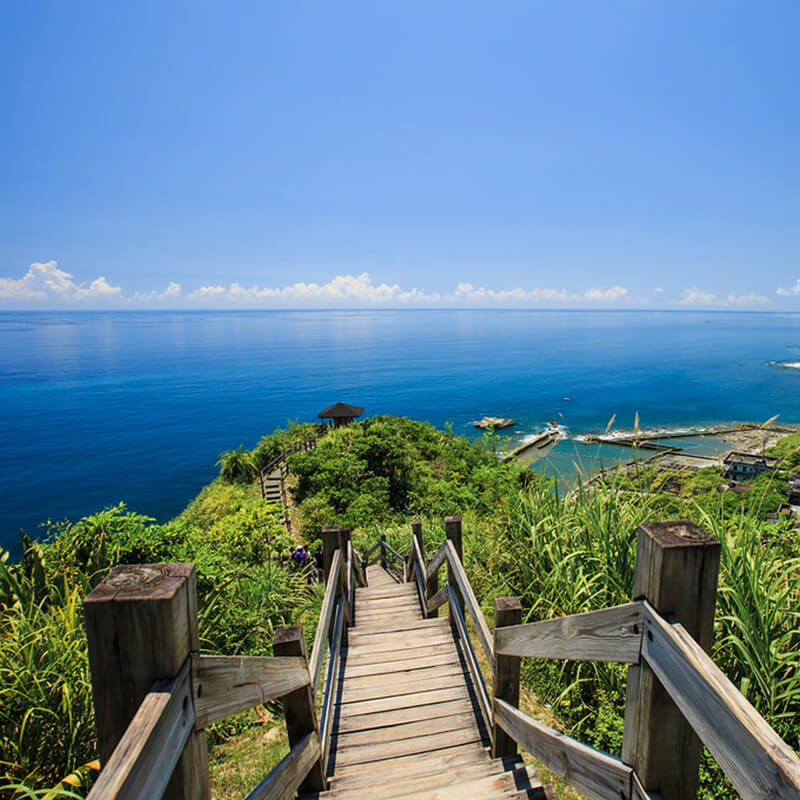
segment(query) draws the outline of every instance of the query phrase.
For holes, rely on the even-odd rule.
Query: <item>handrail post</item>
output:
[[[282,699],[290,748],[294,747],[307,735],[313,731],[319,732],[317,716],[311,686],[307,685],[286,695]],[[273,652],[275,656],[301,656],[306,659],[305,644],[301,625],[276,629],[273,640]],[[299,788],[299,795],[312,794],[325,791],[327,786],[321,757],[313,766]]]
[[[445,518],[445,529],[446,539],[451,541],[460,561],[463,563],[462,522],[461,516],[450,516]],[[464,615],[464,600],[459,590],[457,580],[454,572],[448,560],[448,584],[453,588],[461,610],[462,616]],[[455,623],[453,608],[449,608],[449,621],[452,627]]]
[[[495,639],[493,650],[495,654],[495,665],[493,677],[492,740],[492,758],[517,755],[517,742],[501,728],[496,721],[494,706],[494,699],[498,697],[516,708],[519,704],[521,659],[517,656],[497,655],[496,632],[499,628],[522,623],[522,607],[519,599],[515,597],[496,598],[494,616]]]
[[[381,541],[380,550],[381,555],[380,564],[381,568],[385,570],[387,565],[386,558],[386,552],[385,548],[386,544],[386,534],[382,533],[380,537],[380,543]]]
[[[638,531],[633,599],[645,599],[660,613],[680,623],[707,653],[710,649],[713,638],[713,627],[721,544],[691,521],[644,523]],[[629,667],[628,674],[622,759],[633,767],[645,790],[659,793],[663,800],[677,800],[696,796],[701,742],[646,662]]]
[[[419,546],[420,553],[422,554],[424,563],[425,554],[423,532],[421,520],[415,520],[411,522],[412,540],[412,545],[410,549],[408,561],[406,566],[406,570],[409,579],[413,579],[415,562],[414,553],[413,540],[416,539]]]
[[[114,568],[85,599],[84,606],[98,747],[102,763],[106,764],[155,680],[175,677],[187,659],[199,650],[195,571],[192,563],[121,565]],[[203,729],[190,735],[163,796],[169,800],[207,800],[210,796],[206,734]]]
[[[323,549],[323,577],[326,584],[329,576],[334,551],[339,547],[340,539],[340,529],[335,526],[327,526],[322,528],[321,534]]]

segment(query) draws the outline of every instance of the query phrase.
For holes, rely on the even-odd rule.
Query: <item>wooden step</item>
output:
[[[370,665],[394,661],[401,659],[411,659],[438,655],[455,652],[455,644],[449,636],[443,642],[436,644],[429,644],[427,637],[424,644],[416,647],[405,647],[400,650],[393,649],[380,651],[376,651],[365,645],[349,648],[346,653],[345,662],[347,667]]]
[[[420,654],[415,657],[406,658],[407,652],[402,652],[403,657],[395,660],[363,665],[351,665],[348,658],[345,663],[344,675],[346,680],[357,677],[386,675],[391,674],[400,675],[424,668],[449,665],[461,665],[461,660],[453,645],[448,652],[432,655]]]
[[[405,631],[401,631],[392,636],[369,637],[358,639],[355,635],[355,629],[350,629],[348,633],[349,641],[347,649],[348,658],[350,654],[365,655],[382,653],[401,654],[406,650],[418,650],[426,647],[446,644],[454,647],[454,639],[448,625],[443,628],[433,629],[412,635]]]
[[[373,713],[353,713],[352,710],[342,714],[337,721],[337,733],[342,734],[377,728],[384,726],[392,726],[459,714],[474,713],[474,709],[470,700],[464,698],[385,710]],[[350,704],[343,709],[352,709],[360,704]]]
[[[427,688],[420,692],[417,684],[418,691],[404,694],[387,695],[383,697],[355,699],[343,704],[337,704],[337,708],[342,716],[375,713],[392,710],[413,708],[418,706],[458,700],[471,700],[470,690],[465,683],[459,683],[455,685],[443,688]]]

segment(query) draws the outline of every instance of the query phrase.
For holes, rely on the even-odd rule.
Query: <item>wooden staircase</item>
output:
[[[366,797],[465,800],[469,798],[553,798],[539,781],[532,767],[525,767],[519,758],[491,759],[488,754],[489,736],[476,705],[475,692],[465,659],[446,618],[422,618],[415,584],[399,583],[379,565],[367,567],[368,587],[355,590],[354,625],[349,628],[343,653],[332,722],[327,791],[304,797],[352,799]]]

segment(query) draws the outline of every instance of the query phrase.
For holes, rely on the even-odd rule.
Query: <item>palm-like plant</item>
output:
[[[216,463],[220,468],[220,477],[227,482],[234,483],[248,482],[257,476],[257,469],[251,452],[243,450],[243,444],[235,450],[224,451],[220,454]]]

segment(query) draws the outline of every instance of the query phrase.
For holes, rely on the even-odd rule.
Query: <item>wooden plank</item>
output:
[[[201,655],[192,657],[194,704],[197,729],[202,729],[213,723],[286,694],[310,683],[308,667],[304,657],[269,657],[213,656]]]
[[[430,614],[449,600],[449,588],[446,584],[427,600],[427,612]]]
[[[418,604],[414,607],[410,606],[386,607],[382,608],[366,608],[359,612],[360,621],[378,620],[376,621],[387,620],[391,621],[395,617],[401,618],[422,619]]]
[[[356,627],[348,633],[356,641],[368,637],[388,635],[404,630],[425,632],[423,631],[446,630],[449,626],[445,620],[435,619],[415,619],[417,620],[404,621],[382,631],[366,630],[360,630]]]
[[[452,542],[449,538],[446,542],[447,550],[447,557],[460,592],[474,625],[479,640],[483,648],[490,669],[494,670],[494,658],[492,638],[482,612],[467,577],[460,559]]]
[[[291,750],[276,766],[247,796],[246,800],[292,800],[308,772],[320,758],[320,741],[317,733],[313,730]]]
[[[194,713],[191,694],[190,663],[188,659],[179,673],[172,681],[158,681],[145,697],[124,734],[100,774],[86,800],[132,800],[143,797],[160,798],[164,792],[194,726]]]
[[[519,708],[519,700],[521,661],[519,657],[499,654],[497,647],[497,635],[502,629],[519,624],[522,618],[522,607],[518,597],[501,597],[495,599],[494,625],[495,633],[495,652],[496,660],[492,683],[492,695],[502,699],[514,707]],[[512,756],[518,755],[516,742],[494,721],[491,733],[493,757]]]
[[[313,692],[309,684],[281,697],[290,748],[293,748],[301,743],[307,735],[313,732],[319,732]],[[276,656],[297,657],[306,658],[305,641],[301,625],[276,629],[273,639],[273,651]],[[326,785],[320,745],[320,756],[308,771],[300,786],[301,794],[307,794],[322,790]]]
[[[471,674],[473,683],[481,712],[488,731],[492,731],[492,714],[491,705],[483,676],[467,632],[465,621],[455,595],[455,590],[450,584],[451,606],[455,622],[459,632],[465,658]]]
[[[529,717],[501,699],[495,698],[495,719],[502,728],[529,753],[592,800],[618,800],[630,797],[632,774],[632,769],[616,758],[575,740]]]
[[[423,616],[426,616],[427,609],[426,586],[425,580],[426,572],[424,560],[420,546],[419,537],[415,536],[412,539],[412,545],[414,556],[414,565],[412,571],[414,577],[414,581],[417,587],[419,603]]]
[[[319,620],[315,634],[309,667],[311,679],[312,692],[316,694],[320,677],[326,640],[327,640],[335,605],[335,601],[339,584],[339,572],[342,564],[341,551],[337,549],[333,554],[328,579],[326,586]]]
[[[380,698],[368,698],[342,703],[339,707],[340,718],[347,716],[388,711],[405,708],[413,708],[421,705],[456,700],[471,700],[470,689],[462,682],[453,686],[434,688],[429,687],[426,691],[420,691],[403,694],[388,695]]]
[[[645,790],[635,770],[632,774],[632,779],[631,800],[663,800],[662,795],[657,792],[649,792]]]
[[[359,659],[363,654],[376,655],[387,653],[395,654],[407,649],[416,651],[429,646],[436,646],[448,644],[452,647],[453,639],[451,629],[447,628],[410,636],[403,630],[392,636],[377,636],[373,639],[367,638],[353,643],[351,629],[348,645],[348,658]]]
[[[474,710],[470,701],[466,699],[460,699],[436,703],[431,703],[373,713],[343,715],[338,719],[336,729],[337,734],[341,734],[381,727],[398,725],[449,716],[456,714],[472,714],[474,720]]]
[[[477,744],[471,743],[423,755],[417,754],[380,761],[380,769],[372,769],[369,764],[357,764],[341,767],[330,779],[331,789],[347,788],[358,789],[378,784],[383,788],[398,782],[417,779],[430,779],[436,776],[443,776],[446,782],[452,781],[453,771],[470,770],[474,771],[481,770],[484,774],[501,772],[505,768],[502,762],[492,762],[487,759],[486,750]]]
[[[322,763],[324,768],[327,763],[331,739],[330,733],[334,714],[334,707],[339,680],[339,672],[344,620],[343,605],[342,598],[338,598],[337,608],[329,656],[325,690],[322,702],[322,707],[320,721],[320,740],[322,751]]]
[[[404,561],[403,556],[389,545],[387,542],[384,546],[387,553],[394,557],[398,562],[403,563]]]
[[[342,777],[345,782],[340,787],[337,781],[325,796],[326,800],[351,800],[359,798],[379,797],[383,800],[392,800],[396,798],[419,797],[418,792],[430,792],[440,788],[449,789],[453,782],[454,769],[459,780],[487,779],[503,774],[502,768],[494,767],[483,757],[480,762],[467,762],[463,764],[447,765],[420,774],[410,773],[410,767],[420,759],[417,754],[400,759],[409,763],[407,767],[395,770],[398,774],[394,777],[381,778],[385,770],[383,764],[395,762],[389,761],[380,761],[380,770],[358,769],[367,765],[355,765]],[[358,783],[354,785],[346,781],[358,779]],[[472,795],[472,797],[484,798],[484,795]],[[450,751],[437,751],[444,754]]]
[[[710,650],[712,644],[717,582],[721,548],[720,542],[689,521],[646,523],[639,526],[632,598],[646,600],[655,608],[681,623],[703,648]],[[701,741],[646,662],[628,667],[622,755],[624,762],[632,766],[646,790],[658,790],[665,800],[683,800],[697,795],[701,749]]]
[[[404,684],[411,681],[425,682],[430,679],[435,679],[451,675],[464,676],[463,668],[459,660],[455,660],[443,665],[410,669],[403,672],[395,672],[377,675],[372,674],[347,678],[345,691],[359,689],[372,685],[376,687],[391,686],[396,683]],[[417,689],[421,684],[417,682]]]
[[[800,798],[800,761],[792,750],[766,722],[680,624],[668,622],[649,605],[645,604],[645,635],[643,642],[642,655],[680,710],[686,717],[744,800],[769,797]]]
[[[395,682],[387,684],[374,685],[353,689],[348,686],[343,687],[341,703],[351,703],[364,700],[371,700],[417,693],[420,688],[420,682],[417,678],[411,681]],[[429,678],[425,683],[425,690],[458,688],[465,685],[463,674],[449,674],[435,678]]]
[[[634,602],[614,607],[537,622],[505,627],[495,631],[496,655],[601,661],[607,662],[638,663],[642,636],[642,602]]]
[[[107,763],[156,680],[178,675],[190,655],[200,650],[196,606],[196,574],[192,563],[153,564],[119,565],[113,568],[84,601],[84,613],[91,677],[98,753],[102,764]],[[166,791],[167,800],[207,800],[210,796],[206,734],[199,730],[190,735]]]
[[[426,569],[426,580],[432,577],[437,572],[444,562],[447,556],[447,549],[446,545],[447,539],[442,544],[437,552],[430,560]]]
[[[344,733],[337,733],[336,742],[336,752],[340,753],[350,747],[396,741],[450,731],[471,730],[478,734],[475,714],[470,711],[448,716],[442,716],[389,726],[382,726],[368,730]]]
[[[426,648],[416,657],[355,666],[348,663],[345,668],[345,679],[368,676],[394,675],[411,672],[421,669],[440,666],[453,665],[460,665],[460,657],[453,646],[449,651],[441,654],[428,654]]]
[[[412,593],[408,595],[390,596],[386,597],[364,598],[360,597],[356,599],[356,608],[362,610],[369,608],[376,609],[383,609],[390,608],[395,606],[399,607],[406,606],[410,607],[414,605],[416,598]]]
[[[480,742],[481,738],[476,727],[468,729],[418,736],[414,738],[376,744],[369,744],[336,751],[336,768],[359,763],[375,762],[407,755],[422,753],[429,753],[454,746]]]
[[[455,779],[453,773],[448,773],[446,781],[438,781],[435,776],[427,776],[412,781],[404,781],[402,787],[393,784],[380,793],[382,798],[405,798],[409,800],[464,800],[464,798],[480,798],[484,800],[491,798],[538,798],[546,798],[544,794],[538,796],[532,791],[541,786],[533,766],[487,774],[475,769],[466,775],[459,769]],[[344,790],[340,792],[331,792],[325,797],[333,800],[344,800],[347,796]]]
[[[348,648],[346,662],[348,667],[375,665],[398,660],[405,658],[414,659],[428,655],[433,656],[454,653],[456,652],[451,640],[440,644],[424,645],[417,647],[404,647],[401,652],[392,651],[372,652],[369,647],[353,648]]]

